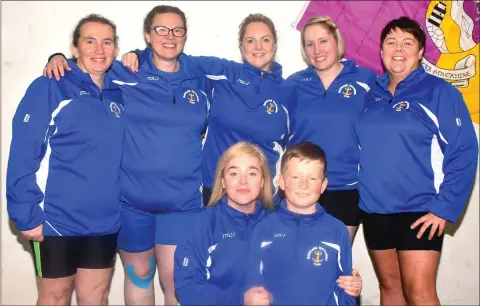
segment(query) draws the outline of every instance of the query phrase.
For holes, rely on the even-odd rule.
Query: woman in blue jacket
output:
[[[106,305],[109,285],[115,260],[118,233],[120,225],[120,169],[125,129],[123,100],[120,89],[106,73],[116,56],[118,43],[115,24],[100,15],[89,15],[79,21],[73,33],[72,46],[74,60],[68,60],[72,71],[59,82],[43,77],[36,79],[29,87],[19,105],[13,120],[13,131],[6,181],[7,213],[23,236],[31,241],[38,285],[37,305],[68,305],[75,287],[78,305]]]
[[[326,152],[329,164],[327,189],[321,196],[319,200],[327,212],[341,221],[347,226],[352,243],[361,220],[357,187],[358,177],[358,167],[360,152],[353,125],[363,111],[365,94],[369,91],[371,83],[375,80],[376,76],[371,70],[358,66],[351,60],[342,60],[344,53],[344,39],[337,25],[327,16],[313,16],[304,25],[301,32],[301,41],[302,55],[309,68],[295,73],[288,78],[297,88],[298,96],[298,106],[293,119],[292,134],[287,146],[297,143],[306,141],[314,143],[322,147]]]
[[[381,303],[386,305],[425,304],[440,305],[436,289],[436,278],[446,221],[454,223],[465,207],[475,176],[478,157],[478,144],[470,115],[459,91],[447,82],[425,72],[421,63],[426,39],[424,31],[417,22],[406,17],[402,17],[389,22],[381,31],[381,54],[386,73],[379,78],[366,97],[366,109],[355,126],[361,148],[359,181],[360,209],[365,212],[363,223],[366,242],[379,278],[381,293]]]

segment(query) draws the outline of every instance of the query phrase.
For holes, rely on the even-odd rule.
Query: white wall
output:
[[[279,40],[278,59],[284,67],[284,77],[304,67],[300,54],[299,33],[292,26],[304,5],[304,1],[246,2],[183,2],[166,1],[144,2],[122,1],[58,2],[30,1],[26,2],[2,2],[2,126],[2,183],[2,203],[5,203],[5,179],[11,133],[11,121],[17,106],[29,84],[40,74],[49,55],[55,52],[70,54],[69,44],[75,23],[89,13],[99,13],[113,20],[117,25],[120,38],[120,54],[133,49],[144,47],[142,32],[143,18],[152,7],[158,4],[178,5],[187,15],[189,28],[187,44],[185,52],[194,55],[214,55],[235,60],[240,60],[237,44],[238,26],[242,19],[250,13],[261,12],[272,18],[278,29]],[[438,290],[442,304],[459,305],[479,305],[479,189],[477,183],[464,218],[457,230],[453,227],[445,239],[438,280]],[[6,207],[2,204],[2,304],[33,305],[37,299],[33,264],[26,244],[17,238],[6,213]],[[361,229],[354,246],[354,263],[364,278],[363,304],[379,304],[378,284],[364,244],[363,235]],[[110,295],[110,304],[115,305],[123,304],[123,271],[118,259]],[[162,304],[163,298],[156,279],[155,284],[157,304]]]

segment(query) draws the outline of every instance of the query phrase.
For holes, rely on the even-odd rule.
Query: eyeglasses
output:
[[[171,29],[167,27],[163,26],[154,26],[150,29],[154,30],[157,35],[162,36],[168,36],[171,31],[174,37],[182,37],[186,35],[187,29],[183,27],[178,27]]]

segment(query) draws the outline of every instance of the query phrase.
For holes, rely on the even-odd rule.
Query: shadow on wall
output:
[[[17,242],[22,245],[22,246],[25,251],[29,252],[33,259],[33,254],[28,240],[22,236],[22,235],[18,229],[16,228],[15,223],[11,220],[9,220],[9,225],[11,233],[17,238]]]
[[[471,203],[471,199],[474,187],[477,182],[477,177],[475,177],[470,193],[470,194],[465,207],[463,211],[455,223],[446,222],[445,231],[444,229],[445,234],[449,235],[453,237],[461,225]],[[479,171],[477,168],[477,172]]]

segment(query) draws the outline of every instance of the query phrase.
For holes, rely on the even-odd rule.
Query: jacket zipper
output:
[[[294,252],[294,263],[296,263],[298,252],[298,242],[299,238],[300,224],[300,215],[298,214],[296,214],[296,226],[297,224],[296,231],[296,235]]]

